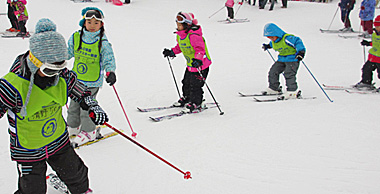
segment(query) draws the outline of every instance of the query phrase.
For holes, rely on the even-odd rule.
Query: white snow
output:
[[[378,112],[380,103],[378,95],[349,94],[342,91],[326,91],[335,102],[330,103],[302,64],[298,72],[298,82],[304,96],[317,96],[316,100],[303,100],[269,103],[255,103],[252,98],[240,98],[237,92],[256,93],[267,87],[267,73],[273,61],[261,48],[262,43],[268,43],[269,39],[262,36],[265,23],[274,22],[285,31],[301,37],[307,49],[305,62],[319,82],[332,85],[351,85],[360,81],[364,55],[359,39],[343,39],[334,34],[321,34],[319,28],[327,29],[337,9],[337,1],[328,4],[290,1],[287,9],[281,9],[280,1],[270,13],[268,4],[264,10],[244,4],[237,14],[237,18],[250,18],[250,23],[234,24],[223,24],[217,21],[227,18],[225,8],[210,19],[212,14],[224,5],[225,0],[132,0],[131,4],[118,7],[100,0],[95,3],[74,3],[68,0],[34,0],[28,2],[27,8],[30,16],[27,26],[30,31],[34,31],[34,27],[39,18],[48,17],[56,23],[59,31],[66,39],[79,28],[78,23],[81,18],[81,9],[87,6],[95,6],[104,10],[106,34],[113,46],[117,62],[117,82],[115,86],[134,129],[138,135],[136,140],[183,171],[191,171],[193,179],[185,180],[182,174],[121,136],[117,136],[76,151],[89,168],[90,186],[96,193],[195,194],[231,193],[246,194],[375,194],[380,192],[380,138]],[[169,48],[175,45],[175,15],[180,11],[193,12],[201,25],[213,61],[207,82],[225,115],[220,116],[217,108],[194,115],[189,115],[159,123],[152,123],[147,117],[170,113],[176,110],[147,113],[138,113],[136,107],[152,107],[171,104],[178,99],[168,62],[162,55],[163,48]],[[13,193],[17,188],[17,165],[10,160],[6,117],[1,120],[0,141],[0,193]],[[109,123],[130,136],[131,132],[112,87],[105,85],[97,98],[110,117]],[[0,39],[1,75],[5,75],[16,57],[28,49],[28,39]],[[179,86],[185,67],[184,57],[180,55],[171,61]],[[360,5],[358,1],[351,15],[353,30],[360,30],[358,14]],[[339,10],[330,29],[343,28]],[[10,28],[7,16],[0,16],[0,29]],[[1,0],[0,12],[6,12],[5,0]],[[205,97],[208,102],[213,101],[205,86]],[[58,193],[49,187],[48,194]],[[374,81],[379,81],[375,72]],[[276,57],[276,52],[270,51]]]

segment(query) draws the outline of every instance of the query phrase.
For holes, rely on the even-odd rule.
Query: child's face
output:
[[[379,32],[380,32],[380,26],[375,26],[376,31]]]
[[[103,22],[99,21],[94,18],[89,19],[85,20],[85,26],[87,31],[91,32],[95,32],[99,31],[102,26],[103,26]]]
[[[274,42],[279,38],[276,36],[270,36],[266,37],[268,38],[272,41]]]
[[[184,30],[184,27],[182,23],[180,23],[176,22],[177,26],[177,30],[179,31]]]

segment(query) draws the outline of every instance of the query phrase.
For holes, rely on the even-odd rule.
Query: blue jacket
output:
[[[374,19],[375,8],[376,4],[376,0],[363,0],[361,3],[361,7],[359,15],[360,19],[364,21],[369,21]]]
[[[302,41],[299,37],[295,36],[287,36],[285,39],[286,44],[296,49],[297,53],[293,55],[282,56],[278,56],[278,61],[281,62],[292,62],[299,61],[294,57],[301,51],[307,52],[306,51],[306,49]],[[276,25],[272,23],[268,23],[270,24],[266,24],[264,28],[264,36],[268,37],[269,36],[273,36],[280,37],[275,41],[276,43],[280,41],[286,33],[280,28]],[[269,43],[271,47],[273,47],[272,42],[272,41]]]

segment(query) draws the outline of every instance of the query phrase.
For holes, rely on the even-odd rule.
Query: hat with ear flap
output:
[[[98,9],[100,8],[94,7],[87,7],[83,9],[82,10],[81,15],[83,16],[79,23],[79,26],[82,27],[83,27],[85,20],[84,15],[85,15],[87,11],[91,10],[95,10],[100,12],[103,17],[104,17],[104,15],[102,11],[103,10]]]
[[[56,24],[49,19],[43,18],[38,21],[35,28],[35,34],[30,37],[29,42],[29,55],[27,61],[27,65],[30,69],[31,73],[29,88],[27,96],[25,102],[22,107],[20,113],[24,117],[26,114],[26,107],[28,103],[34,82],[34,77],[40,67],[45,63],[54,64],[52,63],[61,62],[67,60],[68,56],[68,52],[65,39],[60,33],[56,32]],[[59,77],[57,75],[53,85],[57,85]]]

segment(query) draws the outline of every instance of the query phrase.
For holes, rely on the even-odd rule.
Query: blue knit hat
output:
[[[65,39],[60,33],[56,32],[56,24],[47,18],[43,18],[38,21],[35,28],[35,34],[30,38],[29,43],[29,50],[30,48],[29,56],[27,60],[27,64],[31,72],[30,82],[29,89],[27,96],[20,113],[22,116],[26,116],[26,107],[28,103],[34,81],[34,74],[38,71],[39,67],[35,65],[39,65],[42,63],[50,63],[50,64],[67,60],[68,56],[68,52]],[[55,86],[58,82],[59,77],[57,75],[54,84]]]
[[[104,15],[102,11],[103,10],[98,9],[100,8],[94,7],[87,7],[83,9],[82,10],[81,15],[84,16],[85,15],[87,11],[92,10],[96,10],[100,12],[103,16],[104,18]],[[83,27],[85,20],[83,16],[82,18],[79,23],[79,26],[82,27]]]

